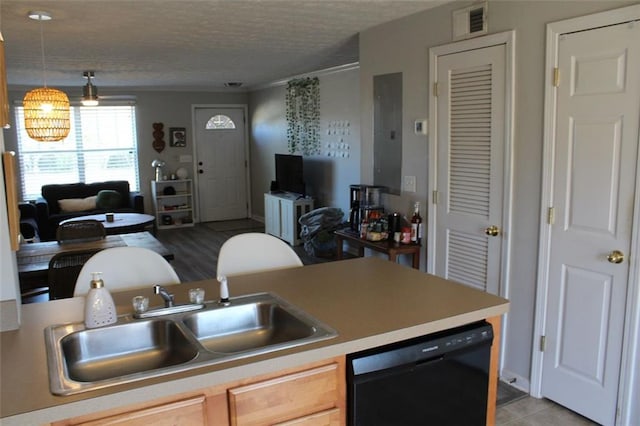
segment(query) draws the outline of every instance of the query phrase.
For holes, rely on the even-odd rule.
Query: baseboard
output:
[[[251,218],[252,219],[259,222],[264,223],[265,223],[265,221],[264,216],[254,215],[252,213]]]
[[[503,369],[500,376],[500,380],[530,395],[530,383],[529,379],[527,379],[519,375],[504,369]]]

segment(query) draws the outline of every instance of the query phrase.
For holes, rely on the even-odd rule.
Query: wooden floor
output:
[[[174,259],[171,263],[182,282],[194,281],[215,278],[217,260],[220,248],[227,239],[238,234],[248,232],[264,232],[264,224],[250,219],[232,221],[199,223],[192,227],[163,230],[159,230],[156,236],[174,255]],[[318,258],[307,255],[302,246],[293,247],[305,265],[327,261],[327,259]]]

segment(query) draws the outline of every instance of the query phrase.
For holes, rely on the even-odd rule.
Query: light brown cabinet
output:
[[[182,425],[290,425],[318,426],[323,425],[344,425],[346,421],[345,357],[338,357],[295,368],[221,385],[154,401],[87,415],[52,423],[52,426],[85,425]]]
[[[345,374],[340,362],[333,362],[326,365],[230,389],[228,393],[229,400],[230,422],[231,426],[254,426],[266,424],[276,424],[291,420],[300,419],[338,407],[343,408]],[[313,424],[309,422],[301,422],[292,424]]]

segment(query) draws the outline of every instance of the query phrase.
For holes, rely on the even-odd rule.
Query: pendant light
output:
[[[70,109],[69,100],[66,94],[59,90],[52,88],[48,88],[46,82],[46,72],[44,48],[44,42],[42,22],[53,19],[49,13],[40,11],[35,11],[28,14],[29,18],[40,22],[40,31],[44,87],[33,89],[26,94],[23,101],[25,124],[25,128],[29,137],[37,141],[44,142],[60,141],[68,136],[70,129]]]
[[[87,84],[83,88],[83,96],[81,102],[83,106],[98,106],[98,97],[97,95],[98,91],[96,87],[92,83],[90,78],[95,77],[94,71],[85,71],[83,74],[84,77],[87,78]]]

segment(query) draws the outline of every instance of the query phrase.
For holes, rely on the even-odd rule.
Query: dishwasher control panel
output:
[[[462,350],[466,347],[493,341],[493,333],[491,325],[483,321],[464,326],[381,347],[349,355],[348,359],[350,372],[355,375],[363,374],[413,363],[425,362],[430,359],[440,357],[449,352],[453,351]]]

